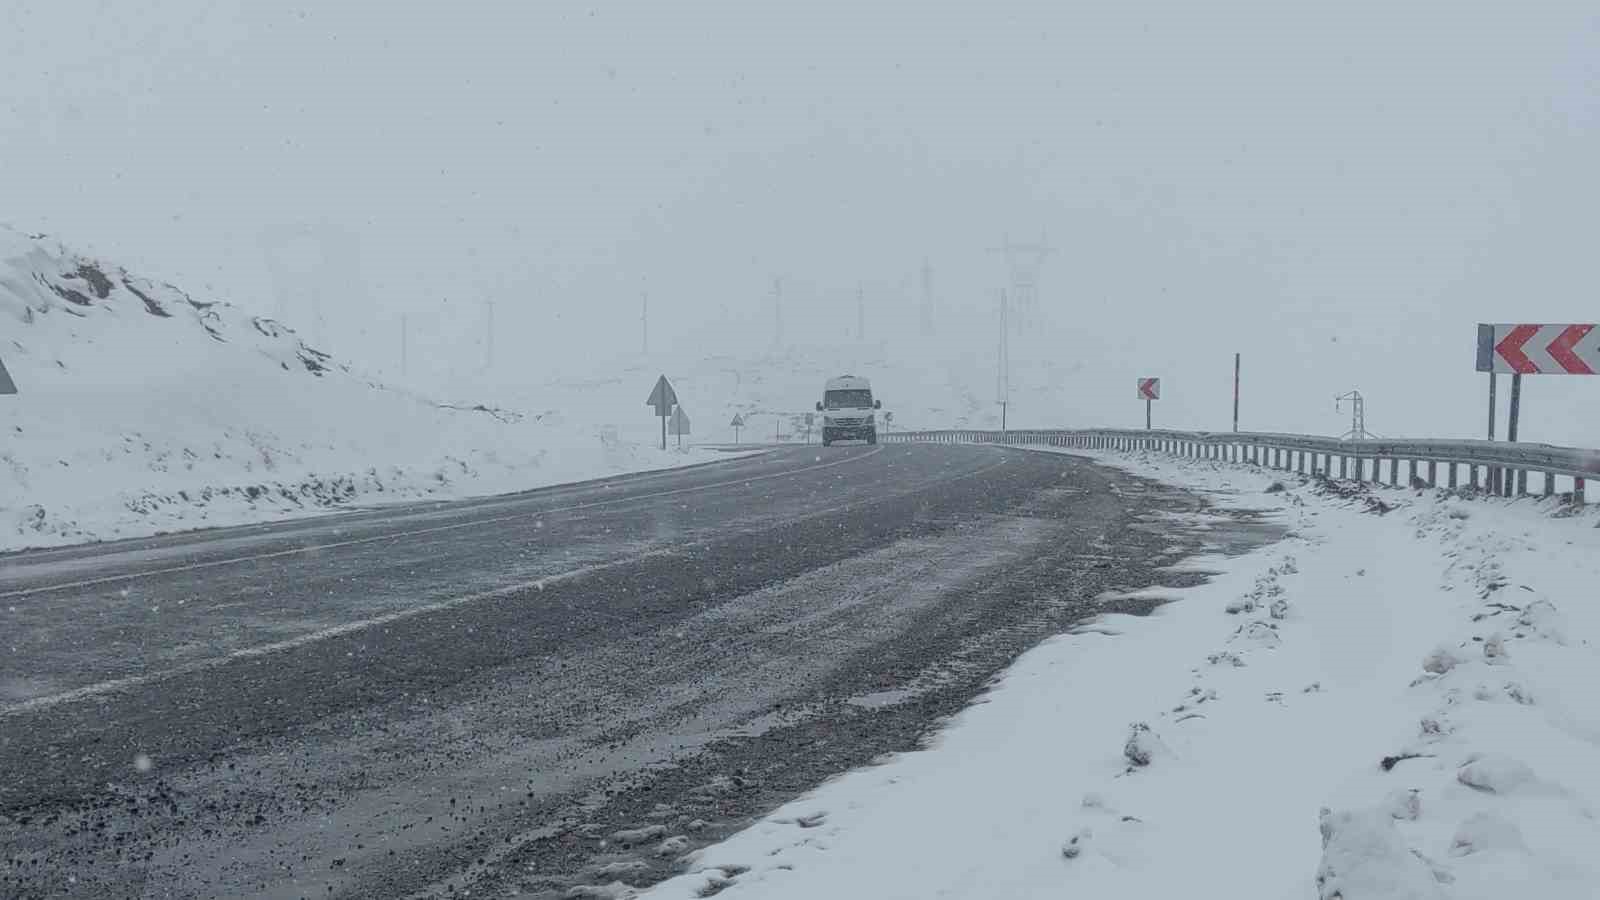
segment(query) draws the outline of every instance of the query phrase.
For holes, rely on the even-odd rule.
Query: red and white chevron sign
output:
[[[1156,400],[1160,399],[1160,378],[1139,378],[1137,383],[1138,387],[1138,398],[1148,400]]]
[[[1477,371],[1520,374],[1570,374],[1589,375],[1600,374],[1600,327],[1595,324],[1480,324],[1478,336]]]

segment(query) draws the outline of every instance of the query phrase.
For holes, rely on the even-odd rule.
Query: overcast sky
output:
[[[1056,247],[1040,278],[1041,301],[1056,323],[1047,351],[1082,357],[1087,375],[1072,392],[1127,400],[1137,373],[1167,377],[1169,422],[1221,426],[1233,351],[1246,353],[1255,427],[1334,430],[1332,394],[1362,387],[1380,431],[1477,433],[1484,377],[1471,373],[1476,321],[1596,321],[1600,232],[1600,5],[1591,3],[995,2],[265,2],[6,0],[0,31],[0,219],[285,319],[361,365],[393,367],[399,317],[405,313],[430,367],[470,366],[480,355],[485,301],[493,298],[502,372],[598,365],[636,348],[639,294],[651,293],[656,347],[682,353],[734,352],[770,344],[772,278],[784,277],[795,342],[848,337],[859,287],[872,297],[871,331],[890,340],[914,328],[920,264],[931,260],[950,342],[980,331],[1006,275],[992,248],[1007,233]],[[1531,438],[1600,440],[1600,379],[1539,379],[1529,391]]]

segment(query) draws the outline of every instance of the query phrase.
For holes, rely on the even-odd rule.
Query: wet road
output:
[[[1195,546],[1163,512],[1193,509],[1197,501],[1069,457],[1008,449],[887,445],[877,447],[788,449],[720,464],[483,500],[359,512],[324,519],[0,557],[0,897],[263,897],[562,896],[574,886],[620,880],[643,885],[671,874],[677,857],[847,768],[914,747],[939,719],[961,709],[1020,651],[1106,606],[1101,594],[1178,581],[1158,570]]]

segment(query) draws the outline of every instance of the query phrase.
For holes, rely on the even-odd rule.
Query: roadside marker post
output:
[[[1239,429],[1241,363],[1242,354],[1236,352],[1233,385],[1233,432],[1237,433]]]
[[[1161,378],[1138,378],[1138,397],[1144,400],[1146,405],[1146,430],[1152,430],[1152,411],[1153,401],[1160,398]]]
[[[672,414],[672,410],[677,404],[677,395],[663,373],[659,378],[646,403],[655,409],[655,415],[662,419],[661,432],[661,448],[664,452],[667,448],[667,433],[668,419]]]

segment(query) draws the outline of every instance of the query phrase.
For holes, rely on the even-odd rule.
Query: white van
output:
[[[822,444],[826,447],[838,440],[863,440],[875,445],[877,437],[874,411],[881,408],[881,401],[874,400],[869,381],[865,378],[845,375],[826,381],[823,400],[816,405],[817,411],[822,413]]]

